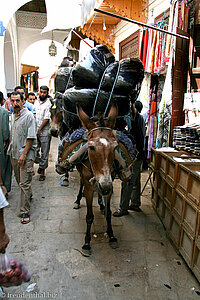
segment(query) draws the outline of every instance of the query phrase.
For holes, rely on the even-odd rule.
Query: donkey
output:
[[[110,243],[117,242],[117,239],[114,237],[111,222],[111,218],[110,201],[113,190],[113,186],[112,182],[115,176],[113,166],[115,149],[118,144],[116,140],[112,129],[114,128],[118,112],[117,107],[114,103],[111,107],[107,120],[104,120],[102,115],[97,118],[90,118],[79,105],[77,108],[77,114],[84,128],[88,129],[88,159],[82,163],[76,165],[77,169],[80,174],[81,180],[84,185],[84,194],[86,198],[87,208],[87,213],[86,217],[87,229],[85,238],[85,242],[81,249],[87,250],[91,249],[90,243],[91,239],[91,227],[94,217],[92,208],[93,196],[95,189],[98,188],[98,192],[104,197],[106,208],[107,232]]]
[[[63,119],[63,109],[62,98],[62,94],[57,93],[56,95],[57,95],[56,99],[54,100],[54,104],[51,109],[51,127],[50,132],[52,136],[57,137],[59,136],[61,140],[62,139],[66,133],[66,132],[71,133],[76,129],[81,127],[81,123],[77,115],[77,120],[75,119],[71,125],[71,122],[67,122],[69,123],[67,126]],[[74,209],[78,209],[82,206],[80,206],[80,202],[83,196],[83,184],[80,180],[80,186],[78,194],[75,202],[74,203]],[[102,198],[99,194],[98,197],[98,202],[101,211],[104,215],[105,207],[103,203]],[[68,182],[69,174],[67,170],[64,171],[65,175],[65,179],[64,180]]]

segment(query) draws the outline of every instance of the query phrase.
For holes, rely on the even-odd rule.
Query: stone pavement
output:
[[[47,176],[44,182],[38,182],[39,175],[37,173],[33,178],[33,190],[34,196],[31,209],[31,223],[24,225],[20,224],[20,220],[16,215],[17,200],[19,196],[19,189],[14,179],[9,199],[10,207],[5,209],[5,215],[7,230],[11,240],[7,251],[26,265],[32,278],[29,283],[25,283],[18,287],[7,288],[3,289],[7,295],[4,299],[16,298],[21,299],[54,299],[63,300],[78,299],[83,300],[104,299],[163,300],[192,300],[198,299],[199,284],[181,257],[177,255],[167,237],[163,227],[152,208],[151,201],[151,186],[147,186],[142,197],[142,213],[132,212],[128,215],[120,218],[112,218],[113,230],[115,235],[118,239],[119,246],[116,250],[110,247],[105,233],[105,220],[99,209],[96,195],[94,201],[94,224],[92,228],[92,254],[89,258],[83,256],[76,249],[80,249],[83,244],[86,227],[85,217],[86,213],[85,197],[82,201],[80,210],[73,210],[73,203],[76,198],[79,186],[79,177],[76,170],[70,173],[70,187],[60,187],[60,176],[55,172],[54,167],[57,154],[58,139],[53,138],[51,143],[50,164],[47,170]],[[115,180],[111,207],[112,211],[119,208],[120,180]],[[33,292],[26,292],[27,287],[32,283],[36,283]],[[148,175],[146,171],[142,175],[142,187],[146,181]],[[37,171],[37,164],[34,169]]]

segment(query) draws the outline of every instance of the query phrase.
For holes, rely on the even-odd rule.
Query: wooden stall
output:
[[[152,198],[153,207],[165,228],[168,236],[177,250],[182,256],[199,281],[200,283],[200,188],[200,157],[184,151],[179,151],[172,148],[152,148],[151,158],[151,162],[150,164],[154,171],[153,177]]]

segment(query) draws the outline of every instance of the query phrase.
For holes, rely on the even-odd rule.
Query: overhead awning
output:
[[[91,16],[93,14],[94,8],[98,8],[104,0],[56,0],[56,2],[51,0],[45,0],[47,13],[47,25],[42,31],[42,33],[58,29],[62,30],[67,29],[74,28],[79,26],[83,26]]]
[[[29,74],[38,70],[40,68],[38,66],[34,66],[25,64],[21,64],[22,68],[21,75],[25,75]]]

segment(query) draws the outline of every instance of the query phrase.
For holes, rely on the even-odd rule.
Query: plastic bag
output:
[[[98,89],[81,89],[71,88],[66,91],[64,98],[64,105],[65,107],[70,106],[69,102],[73,103],[74,105],[79,104],[86,113],[91,117],[92,115],[94,104],[95,108],[94,115],[98,113],[99,112],[105,112],[109,98],[110,94],[111,93],[100,90],[95,106],[95,101]],[[108,108],[106,112],[108,115],[109,109],[110,107],[113,102],[116,102],[118,106],[118,116],[122,116],[126,115],[129,111],[130,106],[129,105],[130,101],[128,96],[120,95],[116,94],[112,94],[112,97]],[[74,109],[73,112],[76,112],[76,109]]]
[[[115,62],[109,65],[106,70],[104,78],[102,83],[101,88],[102,89],[106,91],[111,91],[113,85],[116,77],[117,75],[117,80],[114,89],[114,93],[125,95],[129,94],[131,91],[139,88],[139,90],[144,77],[144,67],[142,61],[138,58],[126,58],[121,60],[120,61],[120,68],[119,66],[119,62]],[[118,66],[119,68],[119,73],[118,70]]]
[[[75,59],[74,61],[72,57],[66,56],[68,57],[64,57],[62,63],[61,61],[61,65],[58,67],[73,67],[76,63]]]
[[[65,93],[66,88],[70,88],[74,86],[72,78],[72,73],[71,73],[73,68],[71,67],[60,67],[57,71],[55,76],[54,83],[55,92]],[[68,87],[67,85],[68,83]]]
[[[73,81],[76,87],[81,88],[97,88],[99,85],[100,80],[104,71],[108,65],[109,65],[115,61],[115,57],[105,45],[98,45],[90,50],[90,52],[78,63],[77,64],[72,73],[73,79]]]
[[[21,285],[24,282],[29,282],[31,278],[27,270],[22,263],[14,259],[10,254],[6,253],[4,254],[0,254],[0,286],[4,286],[5,287]]]

